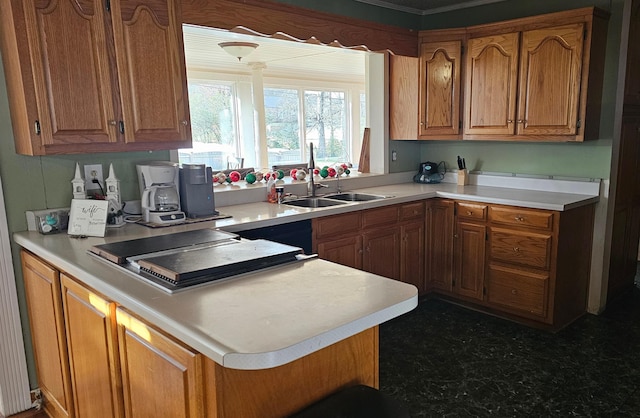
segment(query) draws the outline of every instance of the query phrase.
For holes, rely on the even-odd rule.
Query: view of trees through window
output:
[[[181,163],[192,163],[205,164],[217,170],[226,168],[227,158],[234,155],[237,150],[238,138],[236,126],[235,107],[235,96],[233,86],[219,83],[189,83],[189,99],[191,119],[193,149],[179,150],[179,159]]]
[[[306,161],[309,155],[308,144],[313,142],[315,149],[315,159],[318,164],[329,164],[348,161],[349,157],[346,123],[347,110],[344,91],[338,91],[268,88],[265,91],[265,111],[269,165],[292,163]],[[305,135],[300,135],[301,128]]]

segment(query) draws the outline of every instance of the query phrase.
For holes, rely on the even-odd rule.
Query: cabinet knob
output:
[[[509,119],[508,118],[507,123],[513,123],[513,120],[511,119]]]
[[[454,238],[458,238],[458,234],[454,234],[453,238],[454,236]]]
[[[473,212],[471,211],[467,211],[467,216],[469,216],[473,215]]]
[[[518,293],[516,289],[512,289],[511,292],[513,295],[517,295],[517,293]]]
[[[524,221],[524,217],[520,216],[516,216],[515,219],[516,221],[520,222]]]
[[[521,119],[520,119],[516,122],[519,123],[525,123],[525,120]]]
[[[109,120],[108,123],[110,125],[115,126],[117,124],[116,120]]]
[[[188,125],[188,121],[187,120],[183,120],[181,123],[186,126]]]
[[[520,251],[519,247],[515,247],[513,248],[514,252],[518,253]]]

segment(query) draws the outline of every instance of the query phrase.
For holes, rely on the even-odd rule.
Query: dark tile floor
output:
[[[640,289],[636,289],[601,315],[586,315],[556,334],[533,329],[473,311],[436,299],[422,300],[417,309],[380,326],[380,390],[405,402],[414,417],[640,417]]]

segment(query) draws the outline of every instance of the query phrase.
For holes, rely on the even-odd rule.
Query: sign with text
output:
[[[68,234],[74,236],[87,236],[104,237],[105,233],[109,202],[105,200],[74,199],[71,202],[68,229]]]

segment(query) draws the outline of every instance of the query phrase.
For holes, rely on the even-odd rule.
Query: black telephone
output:
[[[437,163],[427,161],[420,164],[418,173],[413,177],[414,182],[419,183],[425,183],[429,184],[440,183],[444,178],[446,170],[446,165],[444,161]]]

